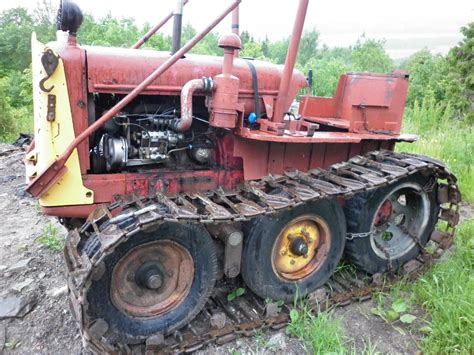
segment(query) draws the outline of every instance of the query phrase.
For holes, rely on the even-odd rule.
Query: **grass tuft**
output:
[[[292,336],[296,337],[302,341],[310,353],[319,354],[324,354],[331,353],[342,354],[347,352],[344,342],[342,325],[337,321],[332,318],[332,311],[319,312],[316,317],[306,305],[302,304],[291,311],[290,316],[291,320],[287,328],[287,333]]]
[[[57,252],[61,251],[63,248],[63,243],[59,235],[59,231],[57,227],[50,223],[47,223],[43,228],[42,234],[36,239],[38,243],[47,247],[47,248]]]

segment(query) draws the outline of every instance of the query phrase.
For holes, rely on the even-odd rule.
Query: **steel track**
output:
[[[294,171],[288,172],[283,176],[269,176],[257,181],[247,183],[230,192],[219,190],[206,193],[190,193],[168,196],[158,193],[147,198],[135,196],[122,197],[114,203],[98,208],[81,228],[68,233],[64,253],[68,274],[68,284],[72,311],[78,323],[85,347],[95,353],[132,352],[129,344],[112,345],[104,336],[108,326],[105,320],[88,319],[87,292],[93,279],[103,272],[103,260],[119,245],[137,233],[155,227],[164,222],[213,224],[248,221],[262,215],[281,213],[305,202],[333,198],[349,199],[358,193],[370,191],[396,183],[401,179],[414,174],[433,176],[441,209],[439,218],[448,223],[444,231],[437,230],[431,235],[437,250],[434,254],[423,252],[418,258],[417,267],[408,266],[407,271],[416,271],[415,275],[427,267],[451,245],[455,228],[459,220],[459,203],[461,199],[455,176],[440,162],[420,155],[394,153],[389,151],[370,152],[365,156],[357,156],[344,163],[333,165],[327,170],[318,169],[305,173]],[[276,329],[286,326],[289,309],[285,306],[280,308],[267,305],[249,292],[231,303],[226,300],[225,293],[231,291],[228,284],[218,286],[204,309],[193,322],[184,329],[164,339],[159,335],[150,337],[143,346],[148,353],[178,353],[191,352],[210,344],[222,344],[242,336],[252,336],[257,329]],[[323,299],[312,300],[315,310],[338,305],[345,305],[357,300],[369,299],[373,292],[385,290],[399,279],[391,274],[385,277],[390,281],[382,287],[374,285],[361,273],[351,275],[340,273],[332,277],[326,286],[327,294]],[[81,249],[85,241],[92,237],[98,238],[99,244],[92,256]],[[209,324],[212,317],[225,316],[225,326],[221,329],[212,329]]]

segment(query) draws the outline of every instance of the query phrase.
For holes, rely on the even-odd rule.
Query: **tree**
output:
[[[267,58],[270,58],[270,41],[268,37],[267,35],[264,41],[262,41],[261,45],[263,56]]]
[[[135,20],[131,18],[116,19],[109,13],[106,17],[102,18],[97,21],[89,14],[85,14],[83,24],[78,33],[78,38],[81,44],[85,44],[101,46],[127,47],[131,47],[140,37],[141,32],[135,23]]]
[[[261,44],[252,40],[252,41],[246,43],[245,48],[244,46],[240,54],[241,57],[246,57],[255,58],[259,59],[264,57],[262,48]]]
[[[383,41],[372,39],[367,39],[364,34],[357,42],[352,52],[352,66],[353,70],[363,72],[385,73],[389,73],[393,71],[394,67],[393,61],[391,59],[384,49],[385,42]]]
[[[285,62],[286,57],[289,43],[289,38],[287,38],[282,40],[274,42],[270,44],[269,49],[270,57],[272,61],[278,64],[284,64]]]
[[[33,19],[34,23],[35,31],[39,40],[45,43],[54,40],[55,36],[56,29],[57,13],[57,6],[53,6],[51,0],[43,0],[38,2],[33,14]]]
[[[28,67],[31,60],[31,52],[30,45],[34,24],[32,19],[25,8],[18,7],[4,11],[0,15],[0,75],[5,75],[6,71],[14,70],[21,71]]]
[[[466,117],[469,122],[474,122],[474,21],[461,29],[461,31],[464,37],[460,43],[449,52],[448,58],[451,74],[456,81],[460,84],[461,89],[461,93],[459,96],[459,108],[466,113]]]
[[[334,96],[335,92],[340,76],[350,70],[349,66],[342,60],[338,58],[328,58],[318,59],[314,58],[303,68],[306,74],[311,68],[314,74],[313,87],[313,95],[328,97]]]
[[[311,58],[315,57],[317,53],[318,44],[319,40],[319,33],[313,28],[310,32],[305,32],[301,39],[300,47],[298,54],[298,62],[302,67],[311,60]]]
[[[454,101],[448,97],[448,91],[455,91],[459,90],[459,86],[454,82],[449,74],[449,68],[444,57],[440,55],[432,55],[429,50],[423,49],[410,57],[404,67],[410,74],[410,81],[409,92],[407,102],[411,108],[417,100],[420,104],[426,98],[433,98],[434,102]]]
[[[240,35],[241,39],[242,47],[246,47],[245,46],[248,42],[253,41],[253,40],[250,35],[250,33],[246,30],[244,30]]]

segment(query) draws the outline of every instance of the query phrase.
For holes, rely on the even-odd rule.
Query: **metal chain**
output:
[[[346,238],[347,240],[351,241],[358,238],[364,238],[369,237],[377,231],[374,229],[368,232],[356,233],[347,233]]]

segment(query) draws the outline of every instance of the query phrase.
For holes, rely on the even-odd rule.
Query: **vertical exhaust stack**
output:
[[[232,33],[233,33],[240,37],[240,24],[239,7],[237,7],[232,13]],[[235,54],[234,52],[236,58],[239,57],[240,52],[239,50],[235,50]]]
[[[185,0],[176,0],[176,7],[173,15],[174,15],[173,35],[172,50],[172,54],[174,54],[178,51],[180,50],[181,46],[182,24],[183,10]]]

